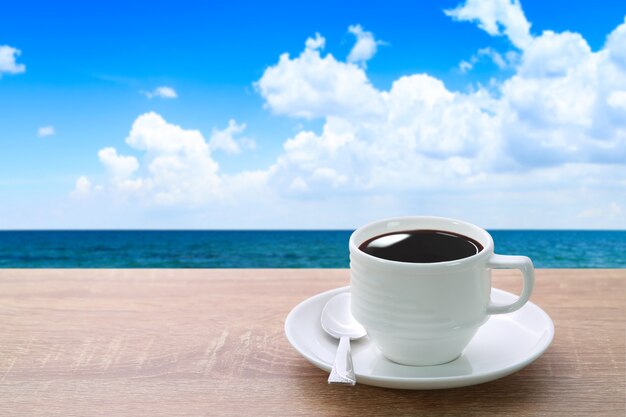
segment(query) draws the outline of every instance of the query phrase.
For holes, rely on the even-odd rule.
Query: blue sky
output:
[[[626,109],[625,67],[620,59],[626,38],[618,28],[625,23],[626,3],[551,1],[470,0],[456,1],[316,2],[314,6],[298,2],[178,2],[169,4],[108,2],[101,4],[17,2],[3,5],[0,40],[0,122],[0,228],[350,228],[382,216],[428,214],[461,217],[491,228],[626,228],[626,128],[620,120]],[[323,40],[322,44],[305,47],[306,40]],[[349,57],[361,38],[360,54]]]

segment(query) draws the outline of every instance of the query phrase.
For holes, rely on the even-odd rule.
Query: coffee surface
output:
[[[483,249],[482,245],[475,240],[466,236],[452,232],[437,230],[424,230],[420,229],[395,232],[376,236],[364,242],[359,246],[360,250],[370,255],[380,258],[394,261],[416,263],[430,263],[450,261],[461,259],[477,254]]]

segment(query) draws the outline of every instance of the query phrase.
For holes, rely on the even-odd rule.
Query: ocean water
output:
[[[348,241],[351,231],[340,231],[0,231],[0,268],[349,268]],[[626,231],[585,231],[491,230],[497,253],[529,256],[537,268],[626,268]]]

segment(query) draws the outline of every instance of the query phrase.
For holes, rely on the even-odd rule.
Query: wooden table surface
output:
[[[283,331],[285,316],[299,302],[322,291],[349,284],[349,270],[0,270],[0,416],[79,415],[83,416],[274,415],[429,415],[538,415],[625,416],[626,270],[538,270],[533,300],[554,319],[556,334],[553,343],[544,355],[523,370],[499,380],[471,387],[432,391],[403,391],[359,385],[355,387],[329,386],[326,382],[327,374],[307,362],[288,344]],[[515,272],[495,271],[493,286],[516,292],[521,285]]]

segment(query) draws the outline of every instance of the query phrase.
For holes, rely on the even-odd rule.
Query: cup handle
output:
[[[528,257],[522,256],[514,256],[493,254],[488,261],[486,267],[493,269],[519,269],[522,273],[524,282],[522,292],[518,299],[513,303],[504,305],[496,304],[490,299],[486,312],[488,314],[500,314],[514,312],[523,306],[529,299],[534,286],[534,268],[532,262]]]

